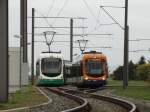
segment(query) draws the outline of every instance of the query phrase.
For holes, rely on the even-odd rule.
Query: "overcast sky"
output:
[[[82,33],[109,34],[113,34],[110,36],[88,36],[84,38],[89,40],[87,46],[91,47],[106,46],[110,46],[113,48],[109,49],[96,48],[93,50],[101,51],[108,56],[108,63],[111,70],[118,66],[123,64],[123,51],[124,31],[117,25],[110,25],[104,26],[99,24],[104,24],[115,23],[99,6],[103,5],[106,6],[120,6],[124,7],[124,0],[28,0],[28,16],[31,16],[31,11],[33,7],[36,10],[35,15],[38,16],[51,16],[84,17],[88,18],[84,22],[81,20],[74,20],[74,26],[84,26],[82,25],[89,27],[84,30],[80,29],[74,29],[74,33]],[[129,25],[130,29],[129,33],[130,37],[129,36],[130,40],[139,39],[137,38],[144,39],[148,39],[150,35],[150,13],[147,12],[150,10],[150,0],[129,0]],[[19,0],[9,0],[9,46],[19,46],[19,39],[14,38],[14,35],[20,35],[20,19],[19,21],[20,11]],[[58,26],[69,26],[69,19],[46,19],[48,20],[42,19],[36,19],[35,26],[51,26],[49,25]],[[122,26],[124,26],[124,9],[109,8],[105,8],[119,23]],[[69,43],[53,43],[51,47],[52,51],[59,51],[61,50],[64,55],[64,58],[69,60]],[[130,51],[135,50],[148,50],[150,47],[149,41],[130,41]],[[136,53],[130,52],[129,58],[135,62],[143,55],[148,59],[150,59],[150,52],[142,52]],[[47,46],[43,43],[35,43],[35,60],[39,56],[40,52],[48,50]],[[55,31],[59,34],[64,33],[69,35],[69,29],[35,29],[35,33],[41,33],[45,31]],[[62,41],[67,40],[69,41],[69,36],[55,36],[53,40],[58,40]],[[28,33],[31,33],[31,19],[28,19]],[[44,40],[44,36],[36,36],[34,40]],[[74,49],[74,54],[80,54],[80,49]],[[29,60],[30,64],[30,46],[29,47],[28,54]],[[74,37],[74,40],[82,39],[82,37]],[[30,43],[31,35],[28,35],[28,40]],[[74,42],[74,46],[78,46],[78,44]],[[94,49],[86,49],[86,51],[92,50]]]

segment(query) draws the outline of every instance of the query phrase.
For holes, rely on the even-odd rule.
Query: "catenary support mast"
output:
[[[73,19],[71,17],[70,22],[70,60],[72,63],[73,59]]]
[[[128,0],[125,0],[125,19],[124,34],[124,67],[123,72],[124,70],[123,75],[123,88],[126,89],[128,85],[128,48],[129,50],[128,46],[130,46],[128,44],[129,40],[128,42],[129,38],[128,40],[129,36],[128,31],[129,30],[128,23]]]
[[[0,16],[1,14],[0,21],[0,102],[7,102],[8,100],[8,0],[0,0]]]

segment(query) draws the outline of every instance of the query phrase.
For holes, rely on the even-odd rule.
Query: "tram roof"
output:
[[[79,61],[84,60],[90,58],[94,58],[92,57],[98,58],[103,60],[107,60],[106,56],[101,52],[93,51],[89,51],[91,52],[85,52],[82,54],[77,56],[75,59],[74,63],[78,63]]]
[[[63,59],[63,56],[61,52],[43,52],[40,54],[40,58],[46,58],[48,57],[53,58],[59,58]]]

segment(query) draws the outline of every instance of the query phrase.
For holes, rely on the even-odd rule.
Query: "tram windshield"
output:
[[[104,68],[104,62],[92,60],[88,60],[86,63],[88,76],[89,75],[94,76],[98,76],[103,74]]]
[[[59,75],[61,72],[62,60],[58,58],[43,58],[41,61],[41,70],[44,75],[52,77]]]

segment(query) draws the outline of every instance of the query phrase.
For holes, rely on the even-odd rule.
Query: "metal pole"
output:
[[[21,24],[20,25],[21,31],[20,32],[21,34],[19,35],[22,35],[22,39],[21,42],[22,40],[21,44],[22,42],[21,46],[23,46],[23,62],[27,62],[27,0],[20,0],[20,7],[21,5],[20,12],[20,17],[21,21],[20,22]]]
[[[31,76],[31,80],[33,86],[34,83],[34,16],[35,10],[36,9],[32,8],[32,50],[31,63],[31,71],[32,69]]]
[[[128,86],[129,74],[129,26],[127,24],[127,51],[128,49],[127,54],[128,59],[126,60],[128,60],[127,69],[126,82],[126,86]]]
[[[23,46],[23,42],[24,34],[23,36],[24,32],[23,34],[24,30],[24,26],[23,22],[24,14],[24,0],[20,0],[20,35],[22,35],[21,42],[21,46]]]
[[[20,0],[20,78],[19,76],[20,80],[19,78],[20,82],[19,81],[20,85],[20,89],[21,87],[21,81],[22,83],[21,79],[22,71],[22,66],[24,54],[23,50],[24,52],[24,0]]]
[[[70,22],[70,61],[73,62],[73,19],[71,17]]]
[[[128,36],[128,0],[125,0],[125,24],[124,28],[125,26],[124,33],[124,65],[123,80],[123,89],[126,89],[128,85],[128,78],[127,80],[128,74],[128,39],[129,41]]]
[[[22,36],[20,34],[20,77],[19,77],[20,89],[22,86],[22,82],[21,84],[22,80],[21,81],[22,77],[22,75],[21,77],[22,73],[22,48],[21,44],[22,40]]]
[[[7,102],[8,100],[8,72],[9,74],[8,69],[9,71],[8,66],[8,0],[0,0],[0,16],[1,14],[0,21],[0,102]]]

